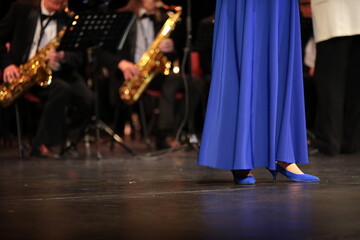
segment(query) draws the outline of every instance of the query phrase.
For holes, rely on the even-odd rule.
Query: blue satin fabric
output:
[[[301,45],[298,4],[298,0],[218,0],[216,8],[213,53],[213,63],[212,78],[205,122],[200,148],[198,163],[210,167],[228,170],[241,169],[251,169],[255,167],[265,167],[272,170],[276,168],[275,161],[280,161],[300,164],[308,162],[304,108]]]

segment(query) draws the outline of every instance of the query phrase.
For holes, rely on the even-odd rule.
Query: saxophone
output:
[[[172,30],[174,30],[176,23],[180,20],[180,16],[183,9],[179,6],[172,6],[171,9],[175,12],[169,12],[170,16],[166,21],[150,46],[142,56],[136,65],[140,73],[140,74],[132,79],[124,81],[122,85],[119,89],[119,93],[120,97],[124,102],[128,104],[132,104],[136,102],[140,97],[146,88],[152,80],[156,75],[161,73],[167,75],[170,73],[171,63],[160,51],[158,47],[159,43],[164,39],[169,37]],[[165,9],[170,9],[170,6],[164,6]]]
[[[56,49],[60,44],[60,42],[66,30],[65,26],[57,35],[54,39],[52,39],[49,43],[39,50],[40,51],[27,62],[19,66],[19,71],[20,77],[10,84],[6,83],[0,85],[0,106],[6,107],[11,104],[26,91],[36,84],[43,86],[47,86],[51,83],[52,77],[52,71],[47,65],[46,57],[51,49]]]

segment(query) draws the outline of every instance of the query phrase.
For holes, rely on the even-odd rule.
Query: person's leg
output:
[[[343,121],[346,81],[345,82],[348,63],[349,38],[335,38],[317,44],[317,54],[315,72],[315,79],[318,101],[316,118],[315,131],[318,138],[318,147],[321,152],[331,155],[337,155],[340,151],[341,143],[343,135]]]
[[[109,84],[109,90],[108,94],[110,99],[110,110],[114,113],[113,116],[113,131],[123,137],[125,124],[128,120],[129,122],[131,121],[130,116],[131,116],[130,109],[129,105],[128,105],[122,100],[121,99],[119,93],[119,89],[122,84],[122,73],[121,73],[117,71],[115,75],[111,75],[110,81]]]
[[[346,92],[345,110],[344,129],[344,135],[342,147],[342,153],[355,153],[360,151],[360,87],[360,36],[355,36],[351,38],[353,39],[350,53],[351,53],[350,57],[348,74]]]
[[[202,115],[201,104],[202,98],[204,94],[206,88],[204,79],[199,77],[192,77],[192,79],[188,82],[190,82],[189,87],[190,92],[189,97],[189,101],[188,112],[189,110],[188,119],[188,129],[189,133],[192,133],[201,132],[201,129],[197,129],[197,123],[202,120]]]
[[[159,99],[159,112],[158,121],[157,126],[158,124],[157,141],[157,146],[159,149],[178,145],[174,140],[176,131],[175,120],[175,115],[177,110],[176,107],[176,93],[183,89],[183,83],[181,77],[177,75],[170,75],[164,77],[161,87],[161,95]]]
[[[158,123],[158,129],[163,131],[167,130],[173,131],[175,126],[174,127],[174,123],[176,108],[175,109],[176,101],[176,93],[183,89],[183,83],[181,77],[174,75],[165,76],[162,83],[161,90],[161,95],[159,101],[159,107],[160,111]]]
[[[87,126],[89,123],[94,112],[94,105],[95,97],[92,91],[85,83],[84,79],[79,78],[77,79],[73,79],[70,84],[72,90],[71,97],[71,107],[73,107],[73,113],[70,117],[70,123],[68,127],[66,137],[68,141],[72,144],[77,144],[77,143],[83,135]]]
[[[45,101],[44,107],[41,116],[37,133],[35,138],[34,145],[35,147],[41,145],[39,144],[52,145],[61,144],[63,137],[64,131],[65,109],[69,102],[70,98],[71,88],[67,83],[60,79],[54,79],[50,86],[48,88],[43,90],[48,91],[48,95]]]
[[[54,78],[50,86],[40,90],[40,94],[46,95],[46,97],[40,119],[35,139],[33,144],[32,155],[37,155],[41,154],[40,149],[41,146],[45,146],[48,147],[54,145],[58,145],[62,144],[64,133],[65,111],[66,107],[70,100],[71,93],[71,89],[69,85],[62,80],[58,78]]]

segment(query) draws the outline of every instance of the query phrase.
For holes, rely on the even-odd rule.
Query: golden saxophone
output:
[[[158,47],[159,43],[164,39],[169,37],[177,22],[180,21],[180,17],[183,9],[179,6],[172,6],[171,9],[175,12],[171,12],[169,17],[162,27],[161,29],[150,46],[142,56],[136,66],[141,74],[130,80],[125,80],[119,90],[120,97],[124,102],[128,104],[132,104],[136,102],[140,97],[153,78],[160,73],[167,75],[169,74],[171,66],[171,62],[162,54]],[[170,6],[162,6],[166,9],[170,9]]]
[[[51,49],[56,49],[60,44],[62,38],[66,30],[65,26],[57,35],[54,39],[52,39],[49,43],[39,50],[40,51],[27,62],[19,66],[19,71],[20,77],[10,84],[7,83],[0,85],[0,106],[6,107],[10,105],[19,97],[33,86],[37,84],[41,86],[46,86],[50,84],[52,79],[52,73],[51,69],[47,66],[47,62],[46,57]],[[70,16],[74,15],[74,12],[70,11],[67,7],[63,10]]]

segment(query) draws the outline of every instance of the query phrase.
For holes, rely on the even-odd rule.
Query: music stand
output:
[[[95,51],[100,49],[114,52],[118,49],[121,49],[132,24],[136,17],[130,12],[87,12],[85,13],[80,13],[73,16],[62,39],[58,50],[77,51],[86,50],[90,56],[87,59],[94,67],[96,63]],[[101,129],[108,134],[128,152],[134,156],[135,154],[129,147],[125,145],[123,139],[98,118],[97,87],[97,83],[94,84],[95,94],[95,115],[93,119],[95,123],[96,131],[96,138],[97,158],[102,158],[99,149],[98,142],[100,138],[99,130]],[[92,69],[90,74],[94,75],[94,69]]]

